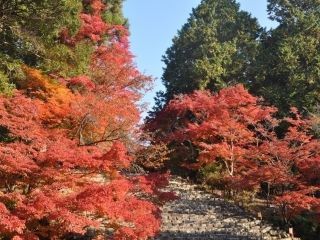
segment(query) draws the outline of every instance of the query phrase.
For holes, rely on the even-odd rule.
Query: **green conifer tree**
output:
[[[182,93],[189,93],[197,89],[210,89],[215,91],[220,89],[233,82],[246,82],[251,65],[257,54],[257,40],[262,30],[256,20],[249,13],[240,10],[239,4],[234,0],[203,0],[199,6],[194,9],[188,21],[182,28],[173,40],[173,45],[167,50],[163,60],[166,65],[162,79],[166,88],[165,101],[172,99],[174,95]]]
[[[255,66],[254,81],[250,87],[255,94],[261,95],[270,103],[278,107],[282,115],[287,114],[290,110],[290,106],[296,106],[302,111],[312,111],[319,104],[320,96],[320,0],[268,0],[268,10],[270,18],[278,22],[278,27],[270,31],[261,38],[261,43],[259,53]]]

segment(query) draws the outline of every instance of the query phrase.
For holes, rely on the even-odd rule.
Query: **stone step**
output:
[[[176,177],[171,180],[169,186],[165,189],[170,191],[175,192],[179,199],[165,204],[162,208],[162,226],[160,234],[154,239],[158,240],[162,240],[166,239],[171,240],[177,239],[190,240],[207,240],[211,239],[216,240],[287,240],[291,239],[288,234],[280,230],[274,228],[270,225],[262,222],[247,214],[244,210],[237,206],[231,204],[223,199],[216,198],[198,189],[196,185],[190,184],[182,179]]]

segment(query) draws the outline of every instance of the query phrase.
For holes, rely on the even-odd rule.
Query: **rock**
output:
[[[263,228],[261,232],[265,234],[265,233],[269,232],[272,228],[270,227],[267,227]]]

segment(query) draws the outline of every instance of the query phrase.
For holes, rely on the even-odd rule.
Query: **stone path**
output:
[[[163,223],[161,231],[156,240],[207,240],[211,239],[216,240],[291,240],[288,234],[247,214],[239,207],[227,202],[222,199],[213,197],[212,195],[196,189],[196,185],[190,184],[178,177],[174,177],[170,182],[168,190],[175,192],[179,197],[179,199],[168,203],[162,207],[162,213]]]

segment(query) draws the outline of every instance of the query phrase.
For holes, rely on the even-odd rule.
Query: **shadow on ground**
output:
[[[225,232],[205,232],[201,233],[197,232],[190,232],[190,233],[175,231],[165,231],[167,232],[163,232],[157,237],[161,237],[161,240],[167,239],[168,240],[259,240],[261,239],[256,237],[242,236],[238,236],[234,234]]]

